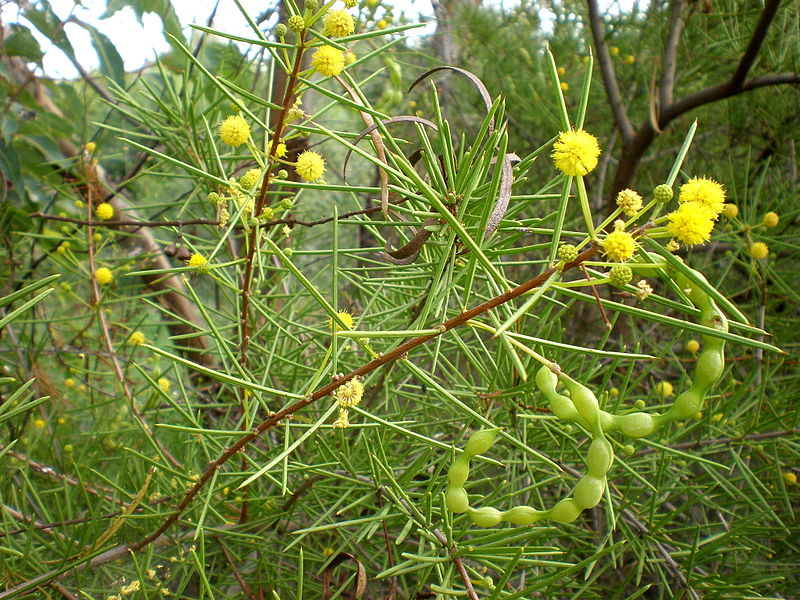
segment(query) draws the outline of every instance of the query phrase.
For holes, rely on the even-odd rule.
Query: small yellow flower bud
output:
[[[765,214],[763,218],[763,224],[767,227],[771,228],[776,226],[779,222],[779,216],[774,212],[770,211]]]
[[[751,256],[756,259],[762,259],[767,257],[769,253],[769,248],[765,243],[761,242],[755,242],[750,246],[749,251]]]

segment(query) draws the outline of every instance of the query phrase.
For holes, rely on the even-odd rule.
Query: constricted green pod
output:
[[[550,511],[540,511],[528,506],[517,506],[505,511],[503,520],[511,523],[515,525],[531,525],[536,522],[547,517]]]
[[[500,429],[496,428],[494,429],[486,429],[477,431],[471,435],[464,449],[464,454],[469,458],[476,455],[481,454],[489,450],[494,442],[496,436]]]
[[[469,511],[469,502],[466,490],[462,487],[448,487],[445,493],[445,502],[448,509],[449,510],[454,513],[463,513]]]
[[[652,416],[646,413],[640,412],[637,412],[614,417],[615,424],[624,435],[635,438],[639,438],[644,437],[650,434],[655,430],[656,424]]]
[[[575,502],[573,498],[565,498],[556,503],[550,512],[550,518],[558,522],[565,523],[570,523],[576,520],[582,511],[582,510]]]
[[[598,478],[588,474],[579,480],[574,489],[572,494],[576,504],[583,510],[594,507],[600,502],[605,488],[605,478]]]
[[[614,456],[613,450],[610,443],[605,438],[597,438],[592,441],[589,449],[586,462],[589,473],[596,477],[604,477],[608,472],[613,462]]]
[[[483,508],[473,509],[471,508],[467,511],[470,517],[475,524],[481,527],[492,527],[498,525],[503,520],[503,514],[498,510],[492,507],[481,507]]]
[[[457,458],[452,464],[447,474],[449,486],[462,487],[469,477],[470,467],[467,459],[461,458]]]

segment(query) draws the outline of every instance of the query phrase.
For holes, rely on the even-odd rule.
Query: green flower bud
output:
[[[635,453],[635,449],[633,445],[627,444],[629,445],[624,445],[622,448],[622,453],[626,456],[631,456]]]
[[[220,201],[220,195],[216,192],[210,192],[207,197],[209,202],[213,204],[218,204]]]
[[[292,198],[284,197],[286,198],[282,198],[280,204],[283,209],[288,210],[292,208],[294,206],[294,202]]]
[[[288,29],[286,25],[282,23],[280,23],[276,25],[275,30],[275,35],[278,37],[283,38],[286,34]]]
[[[281,169],[276,173],[277,178],[282,179],[287,179],[288,177],[288,173],[285,169]]]
[[[288,258],[290,258],[293,254],[293,249],[291,248],[285,248],[283,251],[284,255]]]
[[[634,403],[634,405],[635,409],[639,410],[643,410],[645,408],[646,404],[644,400],[640,399]]]
[[[664,203],[669,202],[672,198],[674,193],[672,187],[666,184],[661,184],[656,186],[653,193],[653,196],[656,201]]]
[[[563,262],[568,263],[573,261],[577,259],[578,255],[578,250],[574,245],[570,244],[563,244],[558,248],[557,255],[558,259]]]
[[[306,26],[305,21],[303,17],[299,15],[292,15],[288,20],[288,28],[294,32],[298,33],[304,30]]]
[[[633,274],[631,269],[627,264],[621,263],[613,266],[609,272],[610,284],[621,289],[632,280]]]

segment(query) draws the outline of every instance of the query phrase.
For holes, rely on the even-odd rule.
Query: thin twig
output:
[[[686,0],[672,0],[670,7],[669,34],[665,45],[662,62],[662,74],[660,82],[659,101],[659,107],[665,107],[670,105],[673,99],[673,93],[676,73],[678,48],[683,28],[684,21],[681,14]]]

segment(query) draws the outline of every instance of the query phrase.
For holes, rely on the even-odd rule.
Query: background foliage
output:
[[[378,207],[379,190],[375,164],[355,154],[343,179],[344,155],[364,123],[330,82],[303,95],[303,110],[314,118],[296,123],[290,154],[311,146],[328,160],[324,185],[295,183],[271,194],[277,212],[252,294],[254,321],[248,363],[239,359],[242,229],[219,229],[207,193],[225,188],[176,161],[226,180],[254,166],[248,152],[221,147],[215,130],[236,99],[265,123],[282,86],[268,48],[243,49],[221,35],[181,29],[169,2],[113,1],[108,13],[126,5],[162,16],[173,51],[136,73],[126,73],[112,41],[88,25],[101,67],[70,81],[49,79],[38,69],[43,51],[30,32],[33,27],[75,60],[63,23],[45,1],[18,4],[26,20],[3,26],[0,98],[4,105],[0,143],[2,263],[0,418],[0,576],[9,597],[152,598],[448,597],[466,594],[461,567],[480,598],[785,598],[798,590],[798,291],[798,86],[776,84],[702,106],[671,121],[642,155],[630,184],[645,194],[666,177],[694,118],[700,127],[682,171],[723,181],[740,214],[721,223],[710,243],[682,254],[769,336],[747,335],[782,348],[784,355],[730,342],[725,376],[700,418],[641,442],[615,465],[606,500],[572,524],[483,530],[443,510],[444,471],[467,433],[485,418],[510,432],[475,469],[470,490],[495,506],[550,506],[569,491],[585,456],[585,435],[553,419],[529,378],[537,363],[473,328],[458,329],[365,376],[366,396],[345,430],[331,429],[336,404],[328,397],[269,430],[213,476],[176,524],[154,543],[127,552],[160,526],[210,462],[287,400],[267,390],[289,390],[297,399],[394,346],[398,338],[373,334],[366,345],[331,336],[328,309],[353,312],[357,331],[422,331],[546,268],[561,185],[545,155],[517,172],[509,211],[492,242],[463,256],[452,232],[441,227],[411,265],[391,265],[379,257],[387,241],[398,247],[412,236],[405,222],[372,212],[337,220],[330,217]],[[404,19],[390,5],[369,1],[358,5],[360,31],[389,33],[356,44],[357,63],[348,71],[378,115],[416,114],[440,123],[437,98],[426,83],[407,93],[408,85],[445,55],[482,78],[494,99],[497,123],[509,122],[493,139],[524,158],[545,145],[561,128],[544,45],[564,70],[565,104],[577,114],[589,51],[603,61],[584,2],[549,2],[553,20],[524,1],[513,7],[453,0],[437,3],[438,31],[432,38],[403,39]],[[684,389],[696,357],[684,347],[691,334],[666,326],[659,315],[677,315],[653,299],[650,320],[609,311],[614,330],[607,332],[595,303],[549,296],[518,324],[517,332],[567,346],[534,346],[599,393],[608,407],[623,412],[643,400],[651,410],[664,406],[654,387],[661,380]],[[766,4],[686,2],[675,89],[676,99],[726,79],[747,48]],[[671,2],[651,2],[632,11],[603,14],[604,40],[632,124],[647,123],[670,29]],[[586,180],[598,216],[607,213],[623,143],[596,65],[585,127],[601,137],[601,167]],[[455,74],[437,79],[438,94],[458,153],[481,141],[486,109],[472,85]],[[781,2],[751,74],[799,73],[798,2]],[[160,225],[86,228],[87,203],[113,197],[118,215]],[[477,241],[497,187],[482,181],[462,222]],[[423,135],[408,123],[391,125],[385,136],[412,151]],[[212,271],[198,274],[179,259],[186,250],[212,257]],[[90,277],[92,263],[113,269],[114,284],[97,289]],[[281,14],[278,6],[251,18],[269,37]],[[403,218],[418,224],[431,215],[412,200]],[[753,261],[748,250],[755,240],[769,245],[769,259]],[[582,230],[577,208],[567,216],[565,231]],[[767,210],[781,215],[775,228],[761,224]],[[631,297],[600,290],[605,298],[633,305]],[[513,310],[505,306],[487,321],[496,326]],[[128,343],[135,330],[145,334],[146,348]],[[245,492],[241,481],[269,467]],[[429,131],[437,153],[447,143]],[[267,147],[260,127],[254,144]],[[629,360],[633,352],[659,359]]]

